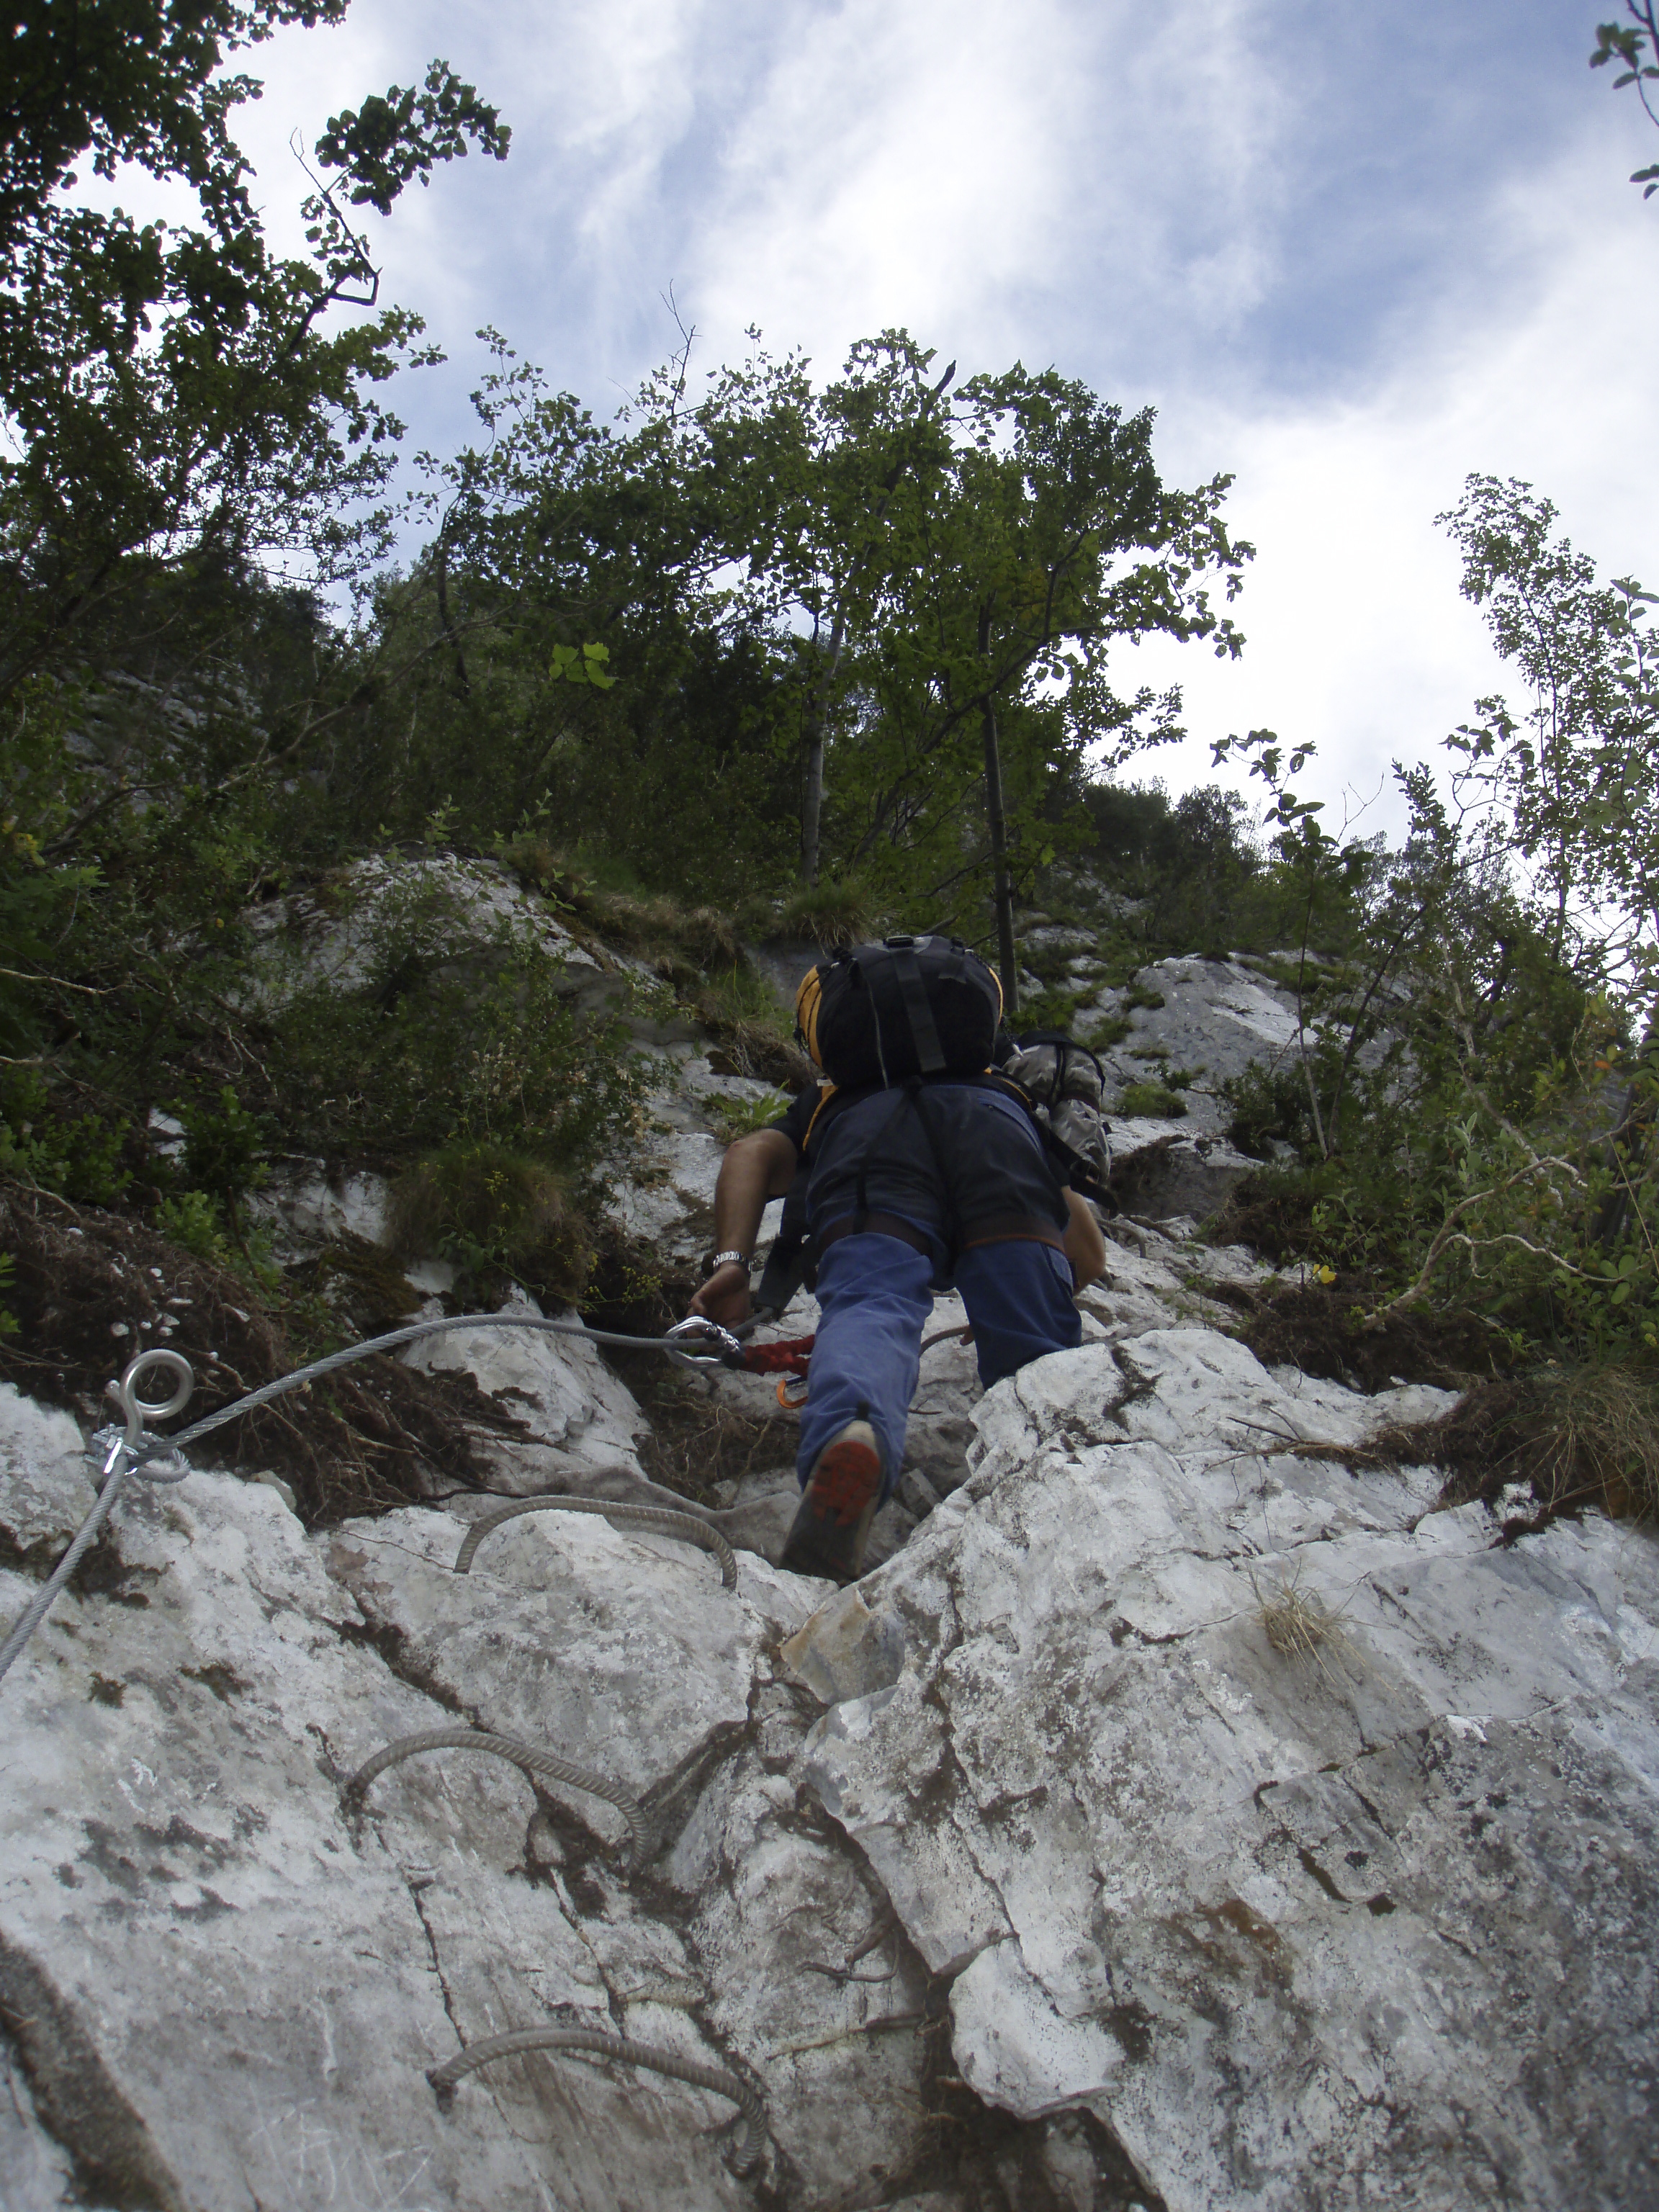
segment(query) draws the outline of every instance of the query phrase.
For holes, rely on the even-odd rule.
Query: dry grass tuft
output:
[[[1315,1660],[1328,1675],[1328,1656],[1346,1677],[1346,1662],[1358,1662],[1358,1654],[1342,1626],[1344,1608],[1330,1609],[1318,1593],[1303,1586],[1304,1562],[1298,1559],[1294,1572],[1287,1577],[1281,1566],[1277,1571],[1277,1580],[1264,1592],[1253,1568],[1248,1571],[1257,1603],[1257,1618],[1273,1650],[1287,1658]]]
[[[1532,1519],[1513,1524],[1515,1534],[1541,1528],[1558,1515],[1593,1506],[1617,1518],[1659,1521],[1659,1366],[1608,1364],[1552,1366],[1476,1385],[1437,1421],[1392,1426],[1372,1439],[1371,1452],[1396,1464],[1434,1465],[1449,1470],[1442,1503],[1495,1502],[1512,1485],[1529,1485],[1539,1510]]]

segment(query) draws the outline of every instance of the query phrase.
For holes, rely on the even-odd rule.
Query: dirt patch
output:
[[[187,1418],[196,1419],[300,1365],[327,1346],[301,1346],[240,1278],[173,1245],[137,1219],[67,1203],[15,1182],[0,1183],[0,1248],[15,1256],[15,1272],[6,1297],[20,1327],[0,1342],[0,1373],[31,1395],[66,1407],[89,1423],[112,1418],[106,1388],[140,1349],[165,1344],[189,1358],[198,1382]],[[488,1471],[471,1441],[474,1425],[509,1432],[521,1426],[464,1375],[422,1373],[379,1354],[228,1425],[204,1448],[213,1464],[285,1475],[308,1527],[393,1509],[445,1487],[486,1487]]]
[[[1499,1374],[1506,1363],[1503,1340],[1474,1316],[1399,1314],[1378,1328],[1369,1327],[1370,1312],[1384,1302],[1383,1292],[1340,1277],[1328,1285],[1316,1282],[1261,1287],[1233,1284],[1206,1284],[1206,1295],[1241,1315],[1239,1337],[1265,1365],[1292,1364],[1314,1376],[1337,1381],[1373,1395],[1401,1381],[1460,1389]]]
[[[1442,1503],[1455,1504],[1479,1499],[1492,1504],[1517,1484],[1529,1486],[1535,1510],[1505,1520],[1505,1537],[1536,1532],[1560,1516],[1595,1506],[1615,1517],[1659,1521],[1659,1369],[1613,1364],[1599,1367],[1552,1367],[1476,1384],[1444,1417],[1429,1423],[1392,1425],[1373,1438],[1370,1451],[1384,1462],[1437,1466],[1449,1471]]]

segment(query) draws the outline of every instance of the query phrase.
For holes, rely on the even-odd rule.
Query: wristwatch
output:
[[[706,1281],[720,1267],[729,1263],[737,1262],[747,1269],[750,1263],[749,1255],[738,1249],[729,1249],[717,1252],[712,1251],[704,1255],[701,1263],[701,1279]]]

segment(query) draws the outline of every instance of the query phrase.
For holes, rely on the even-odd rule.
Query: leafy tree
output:
[[[74,640],[91,617],[162,567],[296,559],[319,579],[347,572],[377,544],[375,531],[343,522],[343,507],[380,490],[397,423],[371,396],[419,334],[419,319],[392,309],[328,335],[321,325],[330,307],[374,305],[379,279],[341,204],[388,210],[405,184],[475,144],[501,158],[508,138],[495,113],[440,62],[417,90],[396,88],[332,119],[314,149],[319,169],[334,175],[304,204],[313,255],[303,262],[273,256],[248,192],[248,166],[229,132],[234,109],[258,90],[248,76],[217,75],[225,56],[260,41],[281,23],[339,21],[347,0],[35,0],[14,13],[0,102],[0,235],[8,251],[0,290],[0,386],[11,449],[0,464],[0,704],[40,672],[60,678],[75,667]],[[76,164],[89,155],[94,174],[112,179],[124,163],[188,185],[198,201],[194,224],[143,223],[77,203]]]
[[[1659,20],[1656,20],[1656,0],[1625,0],[1628,22],[1603,22],[1597,27],[1597,46],[1589,60],[1594,69],[1617,63],[1623,66],[1613,80],[1614,89],[1633,85],[1649,119],[1659,127],[1659,114],[1655,108],[1650,88],[1659,78]],[[1634,171],[1630,180],[1644,184],[1644,200],[1659,190],[1659,163]]]
[[[1447,741],[1460,760],[1459,792],[1512,823],[1512,846],[1531,869],[1553,908],[1554,950],[1565,954],[1571,934],[1593,945],[1606,972],[1644,1001],[1659,988],[1659,688],[1646,613],[1655,599],[1629,577],[1598,583],[1594,561],[1553,533],[1558,511],[1525,483],[1472,475],[1458,507],[1440,518],[1464,556],[1463,594],[1484,611],[1496,646],[1527,684],[1532,703],[1518,718],[1500,696],[1477,702],[1478,720]]]
[[[960,394],[950,471],[933,498],[921,504],[913,558],[894,582],[895,615],[871,641],[863,675],[872,712],[846,746],[853,795],[864,812],[853,855],[855,866],[886,839],[909,853],[930,848],[943,872],[932,894],[988,872],[1007,1004],[1018,1003],[1011,905],[1017,865],[1040,866],[1054,847],[1036,836],[1048,781],[1062,763],[1092,746],[1108,746],[1114,760],[1175,735],[1179,695],[1119,696],[1106,667],[1112,642],[1153,633],[1212,639],[1218,653],[1236,653],[1242,641],[1231,619],[1212,611],[1208,579],[1219,577],[1231,600],[1252,549],[1231,541],[1219,512],[1230,478],[1186,494],[1165,488],[1151,458],[1152,410],[1129,417],[1078,382],[1019,368],[972,380]],[[982,844],[970,829],[972,807],[985,823]]]

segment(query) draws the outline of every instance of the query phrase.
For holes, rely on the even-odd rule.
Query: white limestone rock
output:
[[[439,2212],[611,2212],[630,2202],[730,2212],[755,2200],[721,2161],[726,2100],[632,2069],[545,2056],[504,2062],[467,2080],[441,2110],[423,2075],[466,2041],[549,2020],[629,2035],[761,2081],[773,2117],[774,2196],[807,2212],[831,2212],[910,2155],[921,2136],[917,1968],[905,1947],[891,1983],[854,1990],[805,1962],[837,1965],[881,1916],[880,1892],[830,1822],[799,1813],[787,1771],[811,1715],[771,1674],[769,1653],[826,1593],[750,1559],[729,1593],[708,1555],[584,1520],[535,1516],[494,1535],[469,1577],[448,1571],[460,1523],[417,1508],[313,1540],[263,1487],[202,1472],[116,1509],[120,1576],[83,1599],[65,1597],[3,1686],[9,1784],[0,1802],[0,1998],[11,2033],[0,2092],[0,2174],[8,2212],[56,2212],[73,2201],[245,2212],[276,2205]],[[678,1769],[660,1867],[629,1885],[613,1865],[609,1808],[535,1795],[514,1770],[460,1751],[419,1756],[381,1776],[355,1816],[341,1804],[343,1778],[389,1738],[455,1721],[454,1705],[640,1785]],[[0,1607],[14,1613],[34,1583],[0,1572]],[[37,1479],[67,1443],[47,1417]]]
[[[599,1348],[575,1336],[524,1328],[482,1327],[447,1331],[409,1344],[400,1355],[408,1364],[427,1372],[445,1370],[471,1373],[482,1389],[527,1426],[522,1439],[481,1428],[474,1431],[477,1449],[491,1465],[494,1486],[525,1493],[571,1486],[558,1476],[569,1468],[617,1467],[642,1478],[636,1443],[649,1426],[631,1393],[605,1364]],[[505,1316],[540,1316],[540,1307],[525,1291],[516,1290],[500,1310]],[[579,1316],[570,1312],[555,1317],[579,1325]]]
[[[1591,1518],[1503,1547],[1485,1510],[1430,1510],[1438,1484],[1289,1456],[1293,1444],[1353,1445],[1390,1413],[1447,1402],[1422,1390],[1368,1401],[1326,1383],[1285,1388],[1239,1346],[1202,1329],[1166,1329],[1038,1361],[981,1402],[975,1474],[861,1591],[867,1607],[903,1620],[907,1656],[895,1686],[832,1708],[808,1741],[807,1771],[829,1809],[869,1855],[930,1968],[952,1973],[955,2063],[987,2100],[1029,2118],[1079,2100],[1108,2124],[1171,2209],[1392,2201],[1448,2209],[1504,2193],[1526,2206],[1576,2206],[1591,2172],[1606,2204],[1644,2202],[1654,2089],[1652,1853],[1659,1784],[1659,1557],[1650,1537]],[[1261,1605],[1296,1587],[1339,1620],[1322,1652],[1298,1662],[1268,1645]]]
[[[12,1383],[0,1382],[0,1531],[14,1553],[54,1559],[65,1547],[96,1501],[94,1471],[86,1456],[81,1429],[69,1414],[23,1396]]]

